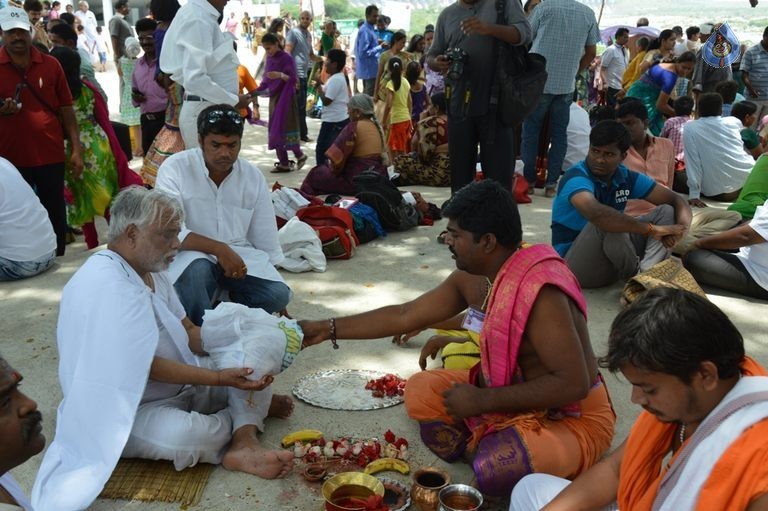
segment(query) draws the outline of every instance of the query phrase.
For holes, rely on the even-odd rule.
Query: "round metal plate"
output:
[[[358,411],[378,409],[394,406],[403,402],[403,396],[398,396],[379,398],[373,397],[372,392],[364,387],[369,381],[380,378],[388,373],[379,371],[347,369],[349,370],[332,370],[317,372],[303,377],[294,386],[293,393],[296,397],[309,404],[323,408],[337,410],[349,410]]]

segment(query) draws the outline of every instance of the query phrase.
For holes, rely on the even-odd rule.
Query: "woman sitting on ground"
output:
[[[348,102],[349,122],[335,140],[325,154],[328,158],[326,164],[316,166],[309,172],[301,186],[301,191],[310,195],[330,194],[355,195],[353,178],[367,169],[371,168],[386,175],[387,151],[382,128],[374,113],[373,98],[364,94],[355,94]]]
[[[450,186],[450,171],[448,149],[448,126],[446,98],[444,93],[437,93],[431,97],[431,105],[425,112],[423,119],[417,125],[411,143],[412,153],[400,155],[394,158],[395,171],[400,174],[398,185]]]
[[[697,249],[689,253],[684,259],[684,265],[700,284],[708,285],[743,295],[768,301],[768,200],[763,205],[757,208],[754,217],[751,221],[724,232],[696,240],[695,245]],[[740,250],[735,253],[730,253],[734,250]]]
[[[673,62],[665,62],[653,64],[630,88],[627,92],[627,97],[634,97],[640,99],[644,104],[648,112],[649,128],[653,136],[659,136],[665,121],[665,116],[672,117],[676,115],[674,109],[669,103],[670,96],[675,87],[678,77],[684,77],[690,74],[696,61],[696,56],[691,52],[685,52]]]

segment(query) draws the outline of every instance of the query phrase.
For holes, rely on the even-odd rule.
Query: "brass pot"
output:
[[[413,481],[411,489],[411,494],[412,504],[420,511],[437,511],[439,503],[439,494],[440,490],[449,484],[451,479],[449,473],[434,467],[425,467],[416,471],[413,476]]]

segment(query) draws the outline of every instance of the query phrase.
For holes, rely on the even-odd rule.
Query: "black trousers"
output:
[[[65,252],[65,237],[67,229],[66,208],[64,197],[64,174],[65,164],[63,162],[35,167],[17,167],[25,180],[35,191],[41,203],[47,212],[56,236],[57,245],[56,256],[62,256]]]
[[[142,149],[144,154],[146,155],[150,148],[155,138],[165,124],[165,111],[151,113],[141,114],[140,119],[142,142]]]
[[[511,191],[511,182],[515,166],[514,129],[503,126],[489,114],[478,116],[470,116],[459,118],[449,115],[448,125],[451,180],[451,189],[454,193],[474,180],[476,172],[476,167],[479,145],[481,157],[481,164],[484,177],[498,181],[504,188]],[[489,141],[489,126],[494,122],[494,134],[493,139]]]
[[[306,105],[307,101],[308,79],[299,77],[298,79],[299,83],[299,88],[296,95],[297,107],[298,115],[299,119],[300,137],[303,140],[308,138],[308,131],[306,119]]]

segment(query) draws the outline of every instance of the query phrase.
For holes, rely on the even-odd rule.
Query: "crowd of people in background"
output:
[[[261,447],[257,437],[267,416],[288,417],[291,399],[266,390],[254,411],[237,410],[231,394],[214,395],[214,387],[251,391],[269,389],[271,376],[249,381],[247,370],[198,366],[205,312],[222,299],[286,317],[293,292],[276,269],[284,262],[273,199],[262,171],[240,154],[246,126],[267,127],[267,144],[258,150],[275,152],[271,173],[307,172],[292,198],[302,204],[339,204],[356,193],[362,204],[343,217],[381,233],[393,214],[403,229],[440,218],[440,209],[396,186],[450,187],[451,197],[442,210],[449,223],[437,240],[450,246],[458,268],[442,285],[411,302],[345,318],[302,322],[306,348],[327,339],[402,336],[429,326],[477,332],[427,345],[421,357],[456,349],[479,366],[422,372],[409,387],[404,401],[428,448],[448,462],[474,451],[473,469],[483,493],[512,496],[512,509],[534,509],[552,499],[551,510],[618,503],[626,510],[657,494],[658,475],[627,460],[640,451],[650,460],[687,449],[720,402],[731,402],[731,390],[760,403],[740,377],[766,374],[764,369],[746,356],[740,334],[713,304],[684,290],[651,291],[614,322],[604,367],[624,374],[644,394],[639,424],[665,440],[664,453],[645,451],[635,429],[614,455],[599,461],[611,444],[616,417],[589,342],[583,289],[600,288],[642,276],[677,256],[699,284],[766,301],[768,294],[768,27],[758,44],[737,46],[728,41],[728,26],[715,22],[652,30],[647,19],[601,31],[593,9],[578,0],[515,1],[459,0],[445,8],[433,24],[406,33],[374,5],[366,6],[352,36],[342,36],[334,19],[317,19],[308,11],[271,18],[224,10],[227,0],[150,0],[149,15],[129,23],[129,0],[117,0],[113,17],[100,23],[85,0],[73,5],[29,0],[0,9],[0,280],[18,280],[48,271],[74,235],[82,233],[89,250],[100,245],[94,218],[108,221],[107,249],[92,255],[63,291],[59,344],[64,395],[54,440],[46,454],[31,498],[37,509],[81,509],[95,500],[120,455],[173,460],[178,470],[202,460],[270,479],[289,473],[293,455]],[[546,58],[547,83],[518,127],[501,117],[497,69],[514,46]],[[526,245],[517,205],[534,201],[551,215],[551,244]],[[661,378],[671,387],[693,385],[700,409],[653,409],[652,390]],[[125,358],[106,363],[86,357],[92,380],[104,383],[95,397],[75,365],[108,336]],[[763,453],[746,428],[767,423],[762,411],[737,415],[746,426],[723,435],[751,453]],[[112,119],[97,75],[113,67],[119,76],[119,121]],[[79,419],[88,405],[131,409],[88,426],[84,437]],[[677,329],[679,353],[693,345],[697,350],[681,362],[672,348],[657,356],[665,333]],[[20,376],[0,357],[0,392],[16,392]],[[31,509],[13,481],[0,478],[1,498]],[[756,486],[733,490],[747,504],[767,501]],[[91,470],[88,485],[68,486],[67,472]],[[635,333],[629,325],[648,325],[642,347],[627,347]],[[255,70],[240,63],[238,45],[258,57]],[[321,119],[317,140],[311,140],[307,117]],[[728,47],[734,52],[734,63],[711,62]],[[346,231],[354,246],[363,238],[357,227]],[[508,289],[532,290],[529,299],[516,298]],[[509,343],[489,346],[489,330]],[[109,383],[116,372],[127,379],[124,387]],[[670,318],[701,334],[695,340]],[[184,418],[202,414],[204,421],[190,426]],[[172,422],[172,439],[157,419]],[[100,449],[84,449],[83,437]]]

